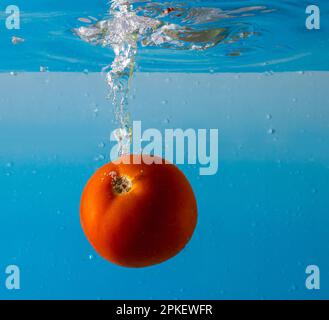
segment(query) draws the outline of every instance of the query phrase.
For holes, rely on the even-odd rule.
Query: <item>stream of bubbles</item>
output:
[[[132,135],[132,127],[127,105],[128,91],[135,67],[135,60],[139,43],[143,46],[157,47],[178,50],[192,50],[201,51],[214,47],[220,43],[230,44],[257,34],[251,24],[237,20],[237,18],[252,16],[258,13],[267,13],[272,11],[264,6],[255,6],[222,10],[218,8],[204,7],[189,7],[185,4],[174,2],[170,3],[150,1],[146,2],[139,0],[112,0],[106,19],[80,27],[74,30],[79,37],[90,44],[111,47],[115,55],[113,62],[102,70],[106,73],[106,78],[110,93],[109,96],[114,107],[115,115],[119,128],[116,132],[119,148],[119,156],[129,152]],[[221,25],[221,21],[235,21],[229,24]]]

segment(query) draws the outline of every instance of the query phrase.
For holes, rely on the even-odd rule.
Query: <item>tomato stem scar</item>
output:
[[[113,191],[117,194],[123,194],[127,193],[131,190],[132,186],[132,181],[126,176],[121,176],[119,177],[115,177],[112,182]]]

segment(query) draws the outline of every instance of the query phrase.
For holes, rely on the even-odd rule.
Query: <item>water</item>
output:
[[[128,152],[131,138],[131,123],[129,114],[127,110],[127,98],[129,87],[135,68],[136,55],[140,44],[144,47],[164,48],[168,49],[201,51],[209,49],[221,43],[230,44],[231,49],[235,43],[252,36],[256,35],[251,25],[240,19],[246,17],[252,17],[259,13],[271,13],[276,9],[269,9],[265,6],[251,6],[224,10],[214,7],[190,7],[185,4],[173,2],[169,7],[169,3],[147,2],[139,1],[113,0],[108,11],[107,19],[99,21],[93,17],[77,19],[89,25],[74,29],[75,33],[83,40],[91,44],[111,48],[115,56],[111,64],[103,68],[103,71],[107,71],[106,76],[112,102],[115,109],[115,115],[120,127],[115,136],[119,144],[119,156]],[[231,56],[241,56],[242,49],[229,52]],[[222,20],[235,20],[227,26],[222,26]],[[138,7],[133,6],[137,3]]]
[[[239,30],[253,32],[252,36],[233,43],[221,43],[208,51],[190,51],[144,46],[140,45],[139,52],[136,61],[139,70],[146,72],[152,71],[211,72],[244,72],[328,70],[327,52],[328,48],[326,18],[329,8],[324,0],[320,1],[322,17],[322,26],[319,31],[311,32],[305,28],[305,9],[309,2],[304,0],[287,2],[262,0],[256,1],[234,1],[189,1],[185,2],[173,1],[168,5],[164,2],[134,2],[134,6],[138,15],[196,29],[208,29],[212,25],[216,28],[224,28],[233,34]],[[90,72],[97,72],[112,62],[114,57],[113,51],[99,46],[92,47],[80,40],[72,33],[73,29],[94,24],[92,17],[100,21],[108,19],[108,1],[99,0],[93,1],[81,0],[78,5],[72,1],[54,3],[49,0],[41,2],[37,0],[31,1],[27,5],[25,0],[16,0],[15,3],[22,8],[21,30],[11,31],[1,27],[2,49],[0,53],[1,71],[38,71],[40,66],[48,66],[50,71],[69,71],[82,72],[86,69]],[[268,9],[241,13],[234,13],[235,18],[225,19],[216,17],[213,23],[201,23],[195,18],[205,14],[195,14],[196,9],[200,10],[200,7],[209,10],[209,8],[230,12],[245,7],[264,7]],[[184,9],[185,15],[177,18],[174,11],[165,16],[159,17],[159,10],[179,5]],[[18,46],[13,46],[11,42],[12,35],[27,40]],[[88,18],[92,23],[82,23],[79,18]],[[6,0],[1,3],[3,8],[12,2]],[[4,18],[4,12],[0,9],[0,17]],[[143,10],[148,3],[151,9]],[[242,52],[240,56],[233,55],[238,51]]]
[[[132,42],[125,68],[115,74],[113,66],[101,71],[116,61],[112,43],[92,45],[78,37],[75,30],[82,27],[89,28],[101,21],[113,21],[107,2],[31,1],[16,1],[22,8],[22,29],[17,31],[1,30],[0,71],[0,195],[0,297],[6,299],[33,298],[156,299],[166,298],[251,299],[299,299],[328,298],[328,199],[327,194],[329,177],[328,136],[328,21],[324,18],[328,12],[328,3],[319,0],[322,16],[321,30],[312,32],[305,29],[305,2],[251,1],[197,1],[165,5],[154,2],[135,2],[130,10],[144,21],[174,24],[180,32],[186,27],[201,33],[211,29],[225,29],[224,33],[212,33],[202,45],[211,45],[205,50],[195,49],[195,37],[191,42],[171,37],[167,42],[154,44],[154,36],[162,38],[164,29],[147,30]],[[138,270],[120,268],[105,261],[94,252],[81,230],[79,219],[79,203],[82,189],[92,173],[109,160],[109,151],[113,144],[109,139],[109,132],[132,120],[141,120],[143,128],[156,128],[162,132],[167,128],[218,128],[220,133],[219,150],[219,172],[212,176],[199,176],[199,165],[179,165],[193,186],[198,202],[199,222],[193,239],[181,254],[161,265]],[[123,84],[124,110],[112,110],[113,97],[106,81],[106,72]],[[10,264],[17,264],[21,270],[21,291],[6,291],[4,268]],[[305,268],[311,264],[319,265],[321,272],[321,290],[311,291],[305,289]],[[231,43],[224,42],[242,31],[250,34]],[[223,15],[233,11],[237,17],[223,19]],[[210,13],[213,20],[209,23],[201,20]],[[263,9],[240,11],[244,8],[259,7]],[[25,39],[14,44],[11,37]],[[128,120],[121,118],[126,112],[130,114]],[[130,83],[132,64],[134,71]]]

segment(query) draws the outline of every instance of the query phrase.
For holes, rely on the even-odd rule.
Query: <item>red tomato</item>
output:
[[[197,222],[197,204],[192,188],[182,172],[175,166],[163,160],[161,164],[145,164],[143,160],[141,164],[133,164],[133,155],[128,155],[124,158],[130,160],[130,164],[109,163],[98,170],[90,179],[83,192],[81,202],[81,221],[82,227],[88,239],[96,251],[106,259],[116,264],[127,267],[144,267],[160,263],[172,257],[182,250],[191,238]],[[159,162],[160,157],[144,156],[148,163],[155,159]]]

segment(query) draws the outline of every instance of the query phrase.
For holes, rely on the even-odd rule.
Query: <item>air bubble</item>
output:
[[[13,167],[13,163],[12,162],[8,162],[7,164],[6,162],[6,167],[9,168]]]
[[[266,71],[265,74],[267,76],[273,76],[274,74],[274,72],[272,71]]]
[[[109,174],[109,175],[112,179],[116,179],[117,175],[117,172],[113,171],[112,170]]]
[[[99,110],[97,107],[95,109],[94,107],[93,113],[95,117],[98,116]]]
[[[85,23],[91,23],[92,21],[90,19],[81,17],[82,18],[78,18],[78,21]]]
[[[16,45],[21,43],[25,42],[25,39],[19,37],[13,36],[11,39],[12,44]]]
[[[105,158],[105,156],[101,154],[97,156],[94,158],[94,161],[103,161]]]

